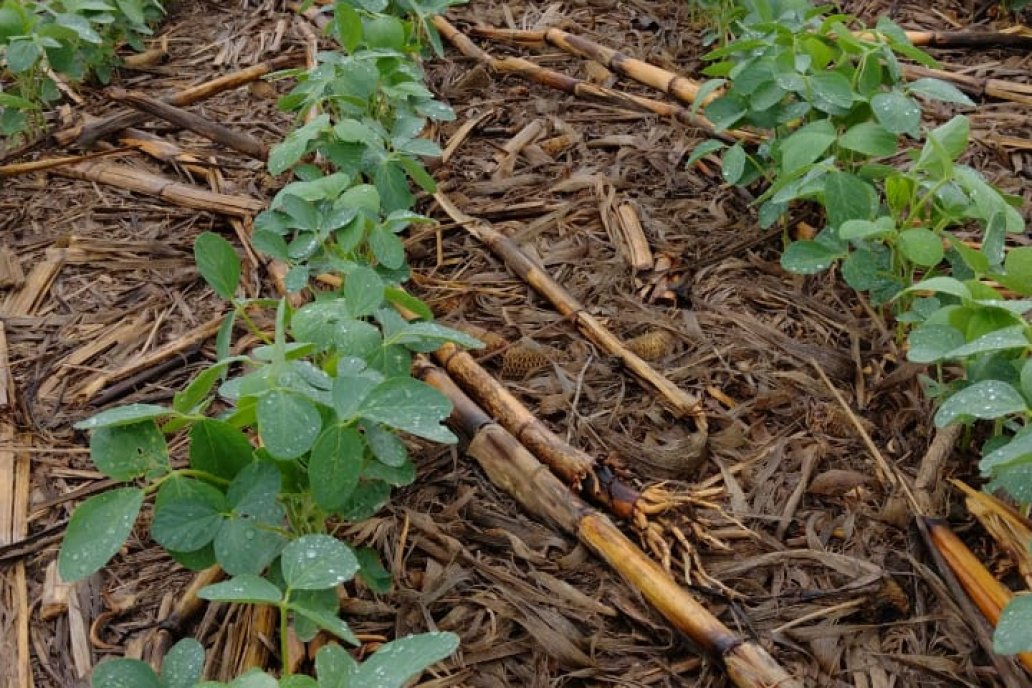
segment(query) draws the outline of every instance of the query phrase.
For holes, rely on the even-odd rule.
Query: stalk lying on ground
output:
[[[741,688],[802,688],[802,684],[789,674],[757,642],[739,637],[716,618],[635,545],[607,518],[576,497],[506,430],[497,424],[458,388],[444,371],[424,360],[416,364],[416,375],[446,395],[454,406],[452,421],[471,439],[466,452],[475,459],[495,484],[501,486],[535,516],[544,518],[568,533],[576,536],[615,570],[658,611],[709,655],[722,663],[733,683]]]
[[[632,352],[597,319],[588,313],[582,304],[578,301],[523,252],[516,243],[485,221],[475,219],[460,210],[439,190],[433,197],[449,217],[482,242],[512,270],[552,303],[560,313],[570,318],[581,332],[608,354],[618,358],[634,375],[659,394],[660,398],[679,417],[693,424],[695,441],[692,449],[686,452],[685,463],[700,461],[704,455],[707,436],[707,422],[703,408],[697,399],[674,384],[645,361]]]
[[[607,88],[546,68],[519,57],[496,58],[477,46],[464,34],[442,17],[434,17],[434,27],[465,55],[476,59],[496,72],[517,74],[542,85],[583,98],[600,101],[614,106],[649,112],[673,119],[685,125],[696,126],[711,132],[713,136],[732,142],[739,140],[756,141],[756,136],[740,130],[717,132],[710,121],[684,107]]]

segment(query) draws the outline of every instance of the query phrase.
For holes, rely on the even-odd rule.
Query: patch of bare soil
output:
[[[685,167],[684,159],[706,132],[648,114],[586,101],[486,69],[452,51],[426,64],[432,86],[459,114],[436,134],[443,144],[464,137],[434,172],[456,206],[504,231],[615,333],[678,385],[702,398],[711,431],[710,452],[701,467],[687,462],[691,434],[656,398],[427,198],[424,209],[442,223],[408,236],[414,288],[448,324],[483,328],[503,338],[481,362],[555,431],[644,489],[660,483],[686,503],[661,515],[643,545],[730,628],[759,641],[806,686],[1021,686],[1000,676],[915,533],[905,504],[890,487],[856,427],[861,425],[886,459],[923,485],[926,503],[1004,575],[1009,564],[988,548],[946,478],[975,481],[976,467],[964,444],[940,466],[921,466],[935,431],[916,368],[905,363],[892,326],[831,273],[803,279],[780,270],[781,234],[761,234],[748,193],[723,185],[712,166]],[[4,685],[28,661],[35,686],[78,686],[92,665],[110,655],[152,656],[172,635],[196,635],[209,650],[209,678],[228,677],[249,660],[276,667],[274,643],[252,611],[212,603],[185,625],[157,625],[193,579],[149,542],[145,522],[114,563],[84,583],[65,589],[52,579],[60,533],[77,501],[108,486],[89,461],[86,440],[70,424],[109,404],[166,401],[215,356],[211,323],[222,307],[193,268],[191,244],[200,231],[239,232],[227,218],[102,184],[43,173],[0,180],[0,254],[21,266],[0,289],[10,384],[0,436],[0,494],[10,507],[0,532]],[[433,627],[461,635],[461,651],[422,679],[429,686],[728,686],[728,678],[577,541],[531,519],[456,449],[420,447],[419,478],[377,516],[348,530],[347,540],[380,549],[396,584],[385,596],[352,585],[342,606],[353,629],[372,642]],[[559,26],[683,74],[699,75],[705,15],[679,0],[475,3],[449,15],[460,29],[479,23],[512,28]],[[301,20],[269,3],[219,3],[177,2],[168,24],[170,60],[144,72],[123,72],[119,84],[157,95],[305,46]],[[140,128],[200,158],[198,165],[166,164],[135,153],[116,163],[210,189],[203,167],[220,171],[220,192],[267,201],[276,187],[259,163],[166,125],[151,121]],[[969,160],[1006,191],[1031,199],[1028,106],[987,100],[972,115],[975,140]],[[205,100],[195,111],[274,144],[291,124],[274,106],[278,86],[260,84]],[[952,29],[966,25],[973,9],[956,2],[935,5],[868,0],[844,5],[867,19],[889,11],[907,28]],[[497,56],[519,54],[558,71],[649,97],[662,97],[565,52],[479,43]],[[1028,83],[1032,56],[1001,51],[936,53],[949,70]],[[634,271],[621,239],[620,214],[637,216],[652,253],[652,268]],[[264,267],[250,260],[250,293],[274,293]],[[87,92],[82,111],[98,116],[115,108],[97,92]],[[37,157],[65,154],[43,146]]]

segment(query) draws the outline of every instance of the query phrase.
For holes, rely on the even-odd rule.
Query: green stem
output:
[[[157,490],[163,483],[172,478],[179,476],[196,478],[213,484],[222,487],[229,487],[230,481],[219,476],[203,471],[195,469],[176,469],[157,479],[145,488],[145,493],[151,493]]]
[[[288,611],[285,601],[278,605],[280,625],[280,641],[281,663],[281,677],[290,676],[291,672],[289,657],[289,636]],[[289,589],[284,599],[289,596]]]
[[[234,308],[249,330],[257,337],[262,340],[265,345],[270,345],[274,342],[254,323],[246,309],[234,303]]]

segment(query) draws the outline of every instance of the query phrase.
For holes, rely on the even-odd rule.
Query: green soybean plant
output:
[[[871,163],[896,155],[901,137],[920,138],[921,108],[915,96],[968,105],[972,102],[952,85],[932,78],[904,84],[898,54],[932,65],[934,61],[909,43],[904,32],[886,19],[860,37],[851,31],[846,15],[825,16],[806,2],[742,2],[748,13],[739,23],[741,31],[736,40],[706,55],[713,62],[704,71],[713,78],[703,84],[698,101],[722,88],[723,92],[705,107],[705,113],[719,131],[740,125],[763,130],[769,137],[753,151],[740,142],[727,148],[722,155],[722,176],[730,184],[748,185],[763,177],[769,186],[760,199],[759,216],[762,227],[772,226],[796,199],[822,200],[829,172],[840,170],[870,182],[885,166]],[[696,148],[688,162],[726,147],[722,142],[710,139]]]
[[[442,423],[452,409],[445,396],[411,376],[412,354],[434,350],[447,341],[478,348],[479,341],[433,322],[429,307],[400,288],[409,275],[400,231],[428,219],[414,213],[410,181],[431,192],[435,184],[420,158],[441,153],[436,144],[419,136],[428,122],[455,116],[425,88],[419,62],[434,5],[359,0],[334,4],[329,30],[346,52],[322,52],[315,70],[280,73],[298,82],[279,105],[297,114],[319,106],[321,114],[293,131],[269,153],[269,172],[292,177],[255,222],[254,247],[264,254],[288,263],[287,290],[308,290],[312,302],[294,310],[285,299],[239,299],[240,259],[230,244],[212,232],[199,235],[194,248],[198,270],[213,290],[233,306],[217,336],[217,360],[174,396],[171,406],[135,404],[102,412],[76,425],[90,432],[90,454],[99,471],[124,485],[84,501],[72,516],[58,560],[62,576],[73,581],[99,569],[120,551],[146,501],[153,502],[150,536],[184,567],[197,570],[218,564],[231,578],[200,590],[201,598],[267,605],[278,608],[283,659],[290,626],[303,641],[323,630],[352,645],[357,639],[340,615],[336,588],[357,576],[374,591],[384,592],[391,582],[374,551],[353,549],[333,535],[341,526],[370,517],[387,502],[392,488],[412,483],[416,473],[400,433],[446,444],[456,439]],[[279,681],[257,670],[236,678],[230,686],[398,686],[430,664],[452,653],[458,641],[453,634],[433,633],[395,640],[359,666],[337,645],[322,649],[316,660],[318,679],[284,674]],[[97,688],[131,685],[194,685],[204,656],[197,644],[185,640],[173,649],[160,676],[132,659],[99,664],[92,680]],[[263,343],[242,355],[230,356],[232,333],[240,323]],[[336,291],[311,288],[312,275],[327,271],[342,276]],[[254,325],[254,310],[275,308],[275,328],[270,336]],[[168,435],[188,437],[187,455],[173,462],[168,446]],[[415,316],[410,322],[398,314],[398,307]]]
[[[825,169],[820,190],[828,227],[813,240],[792,242],[783,254],[782,265],[790,271],[802,274],[818,273],[840,260],[842,277],[856,290],[868,292],[874,304],[880,305],[896,300],[898,313],[906,309],[910,299],[903,291],[917,280],[944,271],[963,277],[990,276],[1006,281],[1021,281],[1005,275],[1004,248],[1006,235],[1024,232],[1024,220],[1012,203],[1016,201],[1001,194],[974,169],[956,162],[968,145],[969,123],[966,117],[957,116],[927,133],[922,149],[898,166],[865,165],[855,172],[844,171],[831,164]],[[960,228],[969,233],[974,228],[980,229],[985,251],[974,250],[956,233]]]
[[[969,107],[972,103],[951,85],[930,78],[904,83],[898,55],[931,65],[932,60],[909,44],[903,31],[882,19],[875,30],[856,35],[847,28],[848,16],[825,14],[802,0],[743,0],[737,38],[714,52],[701,97],[724,90],[704,111],[719,129],[742,125],[765,131],[769,138],[755,150],[708,140],[696,149],[688,162],[722,149],[722,175],[727,182],[746,186],[762,178],[766,185],[758,200],[761,225],[770,226],[781,218],[793,202],[812,201],[822,206],[826,224],[814,239],[790,243],[781,257],[784,269],[810,275],[839,264],[844,280],[878,305],[891,304],[911,361],[931,365],[935,376],[922,376],[926,394],[937,402],[936,426],[990,420],[993,432],[983,448],[980,466],[989,490],[1001,490],[1021,504],[1032,504],[1032,273],[1032,247],[1008,246],[1007,236],[1026,232],[1019,199],[1006,196],[960,160],[968,146],[970,122],[960,115],[925,133],[918,96]],[[1032,650],[1032,595],[1018,595],[1002,614],[994,641],[999,652],[1012,653]]]
[[[170,407],[138,403],[104,411],[75,426],[90,431],[90,455],[99,472],[126,485],[86,499],[72,515],[60,553],[59,569],[65,580],[77,580],[98,570],[124,545],[146,500],[154,500],[150,536],[186,568],[198,570],[217,564],[232,577],[200,591],[202,599],[272,605],[279,609],[284,658],[290,622],[303,641],[324,630],[346,643],[358,642],[340,615],[336,588],[357,575],[375,590],[384,590],[384,572],[373,552],[355,550],[329,534],[331,526],[368,518],[387,502],[392,487],[411,484],[416,472],[398,431],[438,442],[455,442],[453,434],[441,424],[452,408],[445,396],[409,375],[412,352],[430,350],[447,341],[479,347],[477,340],[429,321],[404,321],[389,304],[388,287],[370,267],[355,267],[347,277],[341,294],[291,310],[284,299],[276,302],[276,322],[273,340],[243,356],[221,358],[176,395]],[[215,234],[202,234],[196,245],[199,270],[216,292],[234,294],[240,277],[239,262],[228,258],[232,248]],[[189,440],[187,461],[173,465],[166,436],[185,432]],[[101,678],[138,670],[135,664],[120,664],[100,672]],[[441,633],[434,648],[454,648],[455,637]],[[95,678],[95,687],[119,685],[115,678],[106,683]]]
[[[4,0],[0,5],[0,70],[7,71],[13,78],[13,83],[0,91],[0,134],[10,136],[39,125],[43,108],[62,98],[56,83],[49,74],[51,70],[72,81],[80,81],[92,75],[106,83],[117,60],[115,48],[124,43],[137,50],[143,49],[143,37],[151,34],[151,27],[165,12],[158,0],[61,0],[46,2],[33,2],[25,0]]]
[[[127,686],[134,688],[273,688],[399,688],[430,665],[450,655],[458,647],[455,638],[449,634],[428,633],[399,639],[384,644],[367,660],[359,664],[338,645],[328,644],[319,649],[315,659],[318,680],[301,674],[278,679],[258,669],[252,669],[229,683],[201,680],[205,657],[203,647],[194,639],[184,639],[172,647],[163,660],[161,672],[157,673],[144,661],[129,659],[112,660],[98,665],[93,677],[96,685]]]

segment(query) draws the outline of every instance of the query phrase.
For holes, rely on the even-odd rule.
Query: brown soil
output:
[[[678,469],[688,433],[661,403],[427,199],[422,208],[443,225],[409,234],[414,289],[446,323],[476,325],[504,337],[508,347],[482,362],[551,427],[643,488],[658,483],[695,503],[659,518],[665,541],[644,543],[712,611],[743,636],[755,637],[807,686],[1009,686],[979,644],[913,527],[905,503],[892,494],[851,420],[856,415],[886,459],[914,479],[935,432],[915,368],[902,362],[893,326],[830,273],[804,279],[780,270],[781,234],[761,236],[748,193],[722,185],[712,164],[686,169],[684,159],[706,133],[648,115],[579,100],[511,76],[495,76],[452,50],[426,65],[432,86],[459,114],[436,134],[443,145],[468,121],[480,122],[436,174],[460,209],[509,233],[594,314],[625,340],[647,334],[641,348],[670,379],[703,399],[712,434],[710,457],[699,469]],[[17,657],[30,656],[35,686],[79,686],[90,666],[111,655],[149,656],[162,607],[176,600],[192,579],[148,540],[145,522],[112,564],[72,590],[47,620],[54,591],[45,585],[63,528],[77,501],[108,486],[89,461],[87,439],[70,425],[102,407],[140,401],[164,403],[214,357],[213,336],[183,350],[168,362],[86,392],[102,375],[141,355],[188,336],[220,313],[223,306],[198,277],[191,255],[192,240],[204,230],[235,236],[225,217],[100,184],[37,173],[0,180],[0,259],[11,254],[29,279],[0,286],[0,335],[5,332],[13,401],[0,428],[0,492],[10,533],[0,527],[0,675],[17,687]],[[426,686],[729,686],[725,676],[578,542],[533,520],[456,449],[420,447],[418,480],[375,517],[350,529],[348,540],[378,548],[396,579],[392,593],[380,596],[352,586],[344,614],[357,633],[388,638],[433,627],[462,635],[462,651],[423,677]],[[683,1],[478,2],[450,13],[459,28],[478,22],[522,28],[562,26],[643,59],[695,76],[701,68],[703,17]],[[158,95],[305,45],[299,19],[271,3],[211,3],[183,0],[163,28],[170,38],[167,64],[119,75],[119,84]],[[968,160],[1007,192],[1032,199],[1029,111],[1018,104],[985,101],[971,114],[975,139]],[[230,91],[193,107],[199,114],[275,143],[292,124],[274,105],[281,84]],[[153,120],[144,127],[222,171],[222,191],[268,200],[282,181],[269,178],[260,163]],[[974,454],[960,443],[930,487],[928,502],[1006,580],[1012,566],[992,549],[945,480],[952,476],[977,484]],[[270,641],[249,631],[250,611],[211,604],[186,630],[209,648],[211,678],[231,676],[233,652]],[[965,4],[862,1],[844,5],[867,20],[889,10],[906,28],[953,29],[969,24]],[[634,276],[601,216],[624,201],[638,212],[652,251],[669,268]],[[1005,51],[936,51],[946,69],[1028,83],[1032,56]],[[605,71],[552,49],[526,51],[481,41],[496,56],[519,54],[566,73],[610,83]],[[187,170],[133,154],[118,163],[206,187]],[[503,146],[535,120],[543,127],[535,148],[506,163]],[[116,108],[98,90],[82,89],[82,112],[98,115]],[[266,273],[252,264],[247,287],[254,293],[274,293]],[[824,371],[852,409],[844,410],[814,367]],[[24,160],[70,154],[44,144]],[[30,613],[28,647],[18,647],[17,627]],[[30,466],[31,482],[15,481],[7,466]],[[617,88],[661,98],[621,78]],[[550,148],[545,140],[569,134],[570,146]],[[55,261],[53,279],[36,282],[49,260]],[[948,107],[932,107],[933,120],[950,116]]]

